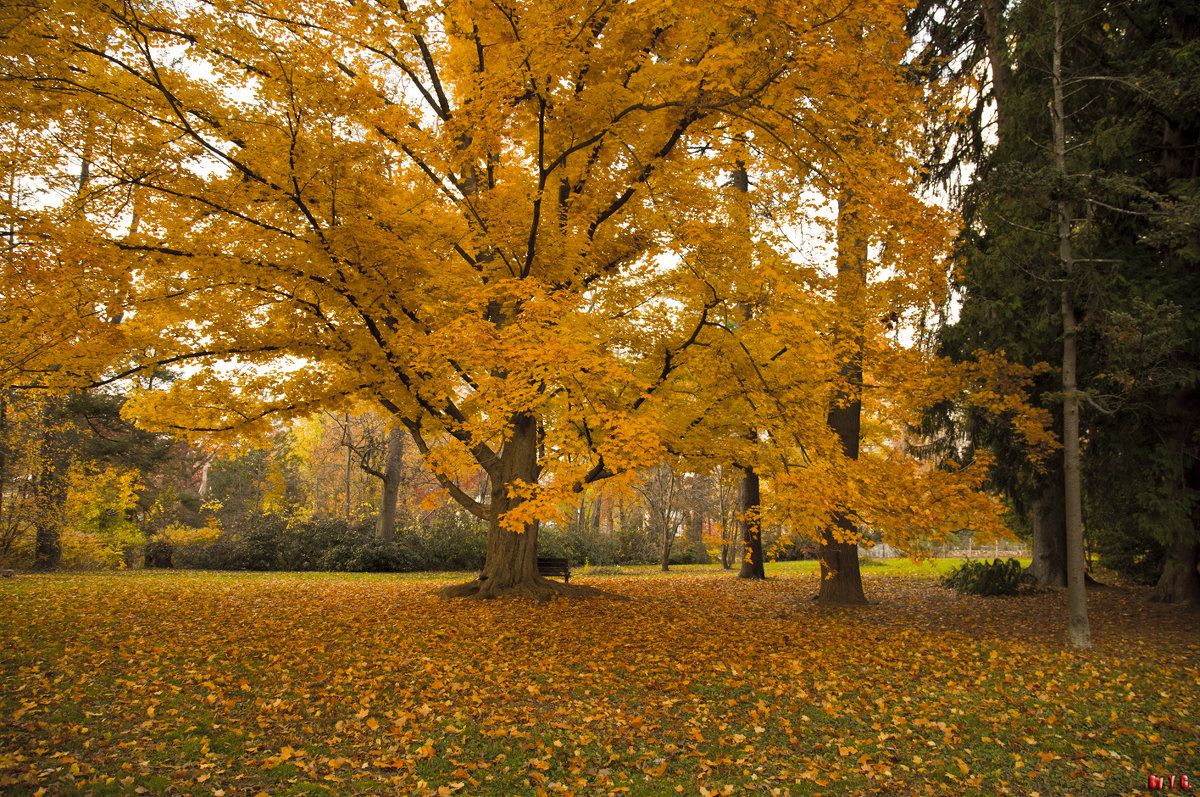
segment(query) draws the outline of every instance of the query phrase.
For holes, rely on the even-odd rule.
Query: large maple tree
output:
[[[658,462],[664,436],[678,440],[724,398],[703,390],[712,359],[734,348],[766,364],[781,331],[828,327],[828,308],[799,303],[730,335],[730,324],[753,293],[791,280],[796,263],[765,271],[732,229],[740,212],[721,185],[733,169],[735,142],[753,142],[735,155],[761,178],[776,223],[804,224],[822,213],[809,188],[836,186],[879,213],[870,238],[886,245],[903,210],[904,142],[915,134],[910,92],[896,68],[905,44],[902,10],[864,2],[752,0],[736,8],[706,0],[683,8],[663,2],[388,2],[239,0],[186,4],[43,0],[12,13],[6,42],[6,123],[16,131],[33,115],[39,160],[21,173],[43,193],[35,207],[13,215],[13,236],[56,268],[56,284],[93,286],[64,318],[97,317],[99,334],[74,337],[79,352],[93,351],[109,378],[169,365],[185,369],[167,391],[144,391],[133,405],[142,424],[203,433],[265,429],[276,418],[366,400],[382,406],[406,426],[452,498],[490,524],[486,565],[479,579],[448,592],[482,596],[576,591],[536,574],[537,524],[591,482]],[[915,308],[939,289],[924,246],[944,237],[944,228],[921,221],[908,257],[879,259],[895,275],[852,310],[856,324],[899,302]],[[820,438],[834,451],[823,418],[838,368],[796,382],[799,396],[817,397]],[[487,501],[458,488],[455,475],[482,467],[491,483]],[[818,350],[794,335],[782,345],[797,372]],[[87,190],[67,192],[53,177],[85,173]]]

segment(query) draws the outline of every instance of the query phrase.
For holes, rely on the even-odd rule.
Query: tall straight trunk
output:
[[[837,241],[837,281],[835,302],[843,316],[834,331],[836,345],[845,350],[840,373],[841,383],[835,393],[827,418],[828,425],[840,442],[843,455],[851,460],[857,460],[860,446],[861,418],[862,353],[861,330],[857,329],[857,310],[865,284],[868,241],[860,229],[857,204],[852,194],[845,190],[839,198]],[[817,599],[820,603],[843,605],[863,605],[867,603],[863,588],[858,556],[858,529],[851,509],[836,512],[832,524],[822,531],[820,552],[821,580]]]
[[[668,572],[670,556],[677,532],[677,527],[672,521],[672,516],[674,509],[674,500],[676,489],[676,476],[674,470],[671,470],[665,502],[659,510],[662,532],[662,539],[660,549],[661,556],[660,561],[662,572]]]
[[[765,575],[762,542],[760,481],[757,473],[751,468],[745,468],[740,482],[739,497],[739,514],[743,555],[738,578],[743,579],[764,579]]]
[[[1197,525],[1200,520],[1200,506],[1195,505],[1191,498],[1200,488],[1200,473],[1195,442],[1197,405],[1200,399],[1194,391],[1182,388],[1167,402],[1171,418],[1164,429],[1168,452],[1174,466],[1169,500],[1171,505],[1166,538],[1166,555],[1162,572],[1149,599],[1158,602],[1200,606],[1200,536],[1197,532]]]
[[[8,394],[7,389],[0,389],[0,529],[5,529],[4,500],[8,479],[8,447],[9,443],[8,428]],[[0,556],[6,556],[8,549],[8,536],[4,534],[3,548],[0,552]]]
[[[1040,586],[1063,588],[1067,586],[1067,553],[1066,530],[1064,511],[1065,499],[1064,491],[1065,479],[1062,457],[1060,453],[1054,457],[1044,476],[1040,489],[1031,505],[1032,541],[1031,564],[1027,570]]]
[[[404,439],[404,431],[402,426],[398,424],[388,433],[381,491],[380,508],[376,528],[376,539],[386,544],[393,542],[395,533],[398,496],[402,478]]]
[[[721,525],[722,535],[721,562],[722,568],[727,570],[732,568],[732,533],[730,517],[729,494],[726,485],[725,471],[723,467],[716,470],[716,481],[718,504],[719,520]]]
[[[738,507],[742,554],[739,579],[765,579],[761,526],[761,489],[759,476],[752,466],[744,466],[739,469],[741,473]],[[738,196],[738,201],[743,208],[748,203],[749,177],[744,162],[738,161],[732,176],[732,185]],[[749,302],[742,302],[740,308],[743,322],[748,322],[753,315]],[[741,232],[749,241],[749,213],[745,212],[739,222],[744,228]],[[758,431],[752,427],[745,435],[748,440],[758,443]]]
[[[1008,102],[1014,83],[1004,28],[1003,19],[1006,0],[982,0],[981,8],[988,59],[991,70],[993,94],[997,118],[997,129],[1005,132],[1008,128]]]
[[[1068,578],[1068,644],[1077,648],[1091,647],[1087,607],[1082,519],[1080,435],[1079,430],[1079,393],[1077,387],[1077,332],[1073,298],[1074,262],[1071,238],[1072,215],[1069,203],[1064,198],[1057,202],[1059,253],[1063,274],[1061,297],[1061,311],[1063,335],[1062,383],[1063,389],[1063,433],[1064,513],[1066,526]],[[1065,112],[1062,65],[1064,11],[1060,0],[1055,1],[1054,47],[1052,64],[1053,102],[1052,108],[1055,164],[1060,178],[1067,178],[1066,157]]]
[[[44,416],[45,427],[39,446],[40,468],[34,485],[33,518],[35,533],[35,568],[44,571],[56,570],[61,563],[62,553],[61,531],[67,495],[66,477],[70,462],[69,449],[64,435],[57,425],[63,422],[59,410],[62,399],[54,397],[49,400]]]
[[[698,564],[706,565],[711,564],[711,558],[706,547],[704,537],[704,513],[699,510],[693,510],[689,513],[688,528],[688,537],[695,554]]]

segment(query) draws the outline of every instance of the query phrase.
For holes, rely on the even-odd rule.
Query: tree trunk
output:
[[[743,579],[765,579],[762,543],[760,482],[758,474],[751,468],[745,468],[740,482],[739,497],[739,516],[742,533],[742,548],[743,554],[738,578]]]
[[[1040,586],[1062,588],[1067,587],[1067,561],[1066,528],[1063,510],[1065,503],[1064,491],[1065,481],[1061,455],[1056,455],[1046,474],[1042,486],[1031,507],[1032,537],[1032,559],[1028,571]]]
[[[694,550],[698,564],[706,565],[711,564],[711,558],[706,547],[704,537],[704,516],[702,511],[693,510],[689,513],[688,536],[690,543]]]
[[[662,572],[669,572],[670,556],[677,530],[673,526],[668,517],[663,517],[663,539],[661,547],[661,552],[660,563]]]
[[[61,530],[67,495],[66,473],[70,459],[66,441],[54,424],[63,422],[54,411],[47,411],[46,425],[40,445],[41,467],[34,486],[35,570],[50,571],[57,569],[61,563],[62,553]]]
[[[1162,573],[1150,596],[1151,601],[1187,605],[1200,608],[1200,543],[1180,541],[1169,549]]]
[[[716,471],[718,504],[722,534],[721,563],[724,570],[732,569],[732,555],[733,543],[729,506],[729,492],[726,488],[727,484],[725,471],[723,466]]]
[[[0,530],[6,529],[4,496],[7,490],[8,476],[8,448],[9,444],[8,423],[8,388],[0,388]],[[11,540],[10,536],[3,533],[0,537],[0,556],[6,560]]]
[[[381,492],[380,508],[376,528],[376,539],[383,543],[390,543],[394,541],[398,495],[402,477],[404,433],[403,427],[398,424],[390,430],[387,440]]]
[[[848,191],[839,198],[836,304],[845,317],[835,327],[835,337],[852,342],[841,368],[842,383],[834,392],[833,404],[828,412],[827,423],[840,441],[843,454],[850,460],[857,460],[860,446],[861,416],[862,355],[861,330],[855,328],[859,322],[856,316],[865,283],[868,241],[859,228],[857,203]],[[864,605],[868,603],[863,589],[857,549],[858,531],[854,518],[848,511],[836,513],[831,525],[821,535],[821,581],[817,599],[820,603],[842,605]]]
[[[763,564],[759,476],[751,466],[742,467],[739,489],[738,515],[741,532],[741,547],[742,553],[739,579],[765,579],[765,573]],[[731,177],[731,185],[737,193],[738,206],[742,211],[738,226],[748,242],[750,238],[748,203],[749,180],[748,171],[744,162],[739,160]],[[748,301],[738,303],[743,323],[752,319],[752,305]],[[758,442],[758,431],[752,427],[744,436],[754,443]]]
[[[1061,305],[1063,336],[1062,382],[1063,386],[1063,461],[1067,560],[1068,644],[1077,648],[1091,647],[1087,607],[1082,519],[1080,435],[1079,430],[1079,395],[1076,378],[1077,358],[1077,335],[1073,293],[1074,263],[1071,238],[1072,217],[1069,203],[1064,199],[1058,202],[1059,255],[1063,270]],[[1060,0],[1055,1],[1055,34],[1052,66],[1053,94],[1052,116],[1056,167],[1060,176],[1066,178],[1065,110],[1061,59],[1063,42],[1064,11]]]
[[[511,433],[499,456],[496,477],[492,483],[486,557],[482,572],[477,580],[441,589],[442,597],[471,597],[483,599],[507,596],[520,596],[546,600],[556,595],[576,596],[599,594],[599,590],[584,586],[570,585],[541,576],[537,569],[537,542],[539,525],[536,521],[524,524],[523,530],[513,531],[500,524],[506,512],[522,503],[521,498],[510,495],[510,489],[518,483],[536,484],[540,475],[537,460],[538,423],[535,417],[525,413],[514,416],[511,422]]]
[[[997,118],[997,130],[1008,132],[1008,100],[1013,88],[1014,80],[1009,59],[1003,20],[1006,0],[983,0],[981,7],[988,60],[991,68],[993,95]]]
[[[1191,499],[1200,489],[1200,461],[1196,447],[1197,394],[1184,388],[1173,395],[1168,404],[1171,420],[1167,422],[1167,448],[1175,467],[1170,498],[1172,509],[1167,527],[1166,554],[1163,570],[1150,597],[1151,601],[1200,606],[1200,572],[1196,569],[1200,559],[1200,508]]]

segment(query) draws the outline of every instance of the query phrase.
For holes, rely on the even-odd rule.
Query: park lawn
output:
[[[1200,632],[1196,614],[1145,602],[1143,588],[1099,588],[1089,595],[1094,649],[1080,653],[1063,648],[1063,595],[1051,592],[1016,598],[971,599],[942,589],[934,578],[870,567],[863,572],[873,605],[849,610],[815,605],[816,576],[800,571],[749,584],[719,572],[576,579],[606,589],[612,597],[553,602],[439,600],[435,589],[445,582],[390,576],[131,572],[114,574],[20,576],[0,582],[0,790],[14,794],[463,794],[918,794],[1123,795],[1145,790],[1148,775],[1200,776]]]

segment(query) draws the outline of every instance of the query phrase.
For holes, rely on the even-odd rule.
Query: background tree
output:
[[[88,4],[69,16],[50,4],[33,6],[10,46],[39,43],[21,63],[24,107],[62,97],[87,121],[92,188],[80,200],[53,205],[71,215],[23,221],[25,237],[41,222],[73,268],[88,262],[119,307],[136,309],[121,326],[131,370],[187,360],[196,370],[166,392],[139,396],[139,417],[168,427],[213,432],[262,428],[273,414],[302,414],[358,397],[378,402],[404,424],[454,500],[491,524],[484,577],[454,594],[569,591],[536,576],[537,519],[552,516],[578,486],[646,463],[656,455],[657,403],[713,309],[682,275],[651,267],[660,251],[685,249],[677,221],[707,216],[717,163],[682,146],[735,115],[788,133],[794,153],[827,151],[828,132],[794,124],[808,114],[823,127],[854,124],[846,112],[876,90],[869,73],[890,68],[870,49],[898,39],[897,17],[873,7],[763,2],[748,10],[598,4],[587,11],[535,2],[502,7],[465,2],[369,7],[332,1],[304,6],[245,4],[190,8]],[[454,475],[477,466],[487,471],[492,495],[483,503],[454,484]],[[86,141],[77,137],[40,174],[85,155]],[[811,175],[792,170],[790,180],[799,192]],[[856,63],[852,81],[836,66]]]
[[[1184,439],[1195,423],[1188,392],[1195,361],[1188,335],[1175,319],[1193,290],[1194,238],[1182,232],[1183,219],[1194,218],[1195,162],[1172,139],[1195,129],[1195,113],[1178,105],[1176,89],[1194,75],[1194,63],[1182,56],[1196,37],[1195,10],[1176,3],[1123,3],[1101,8],[1066,5],[1062,54],[1064,101],[1064,165],[1052,167],[1054,128],[1045,110],[1052,90],[1053,14],[1047,5],[1030,2],[1014,5],[1007,24],[1024,32],[1010,52],[1014,91],[997,144],[978,171],[969,208],[973,224],[960,269],[964,299],[960,321],[943,336],[956,357],[983,347],[1029,363],[1057,359],[1061,339],[1054,322],[1064,298],[1057,275],[1058,240],[1049,224],[1059,201],[1069,201],[1076,211],[1071,233],[1076,277],[1066,286],[1077,316],[1079,388],[1084,402],[1081,424],[1084,515],[1094,550],[1120,554],[1107,560],[1132,572],[1179,539],[1183,546],[1169,561],[1187,563],[1196,534],[1189,481],[1194,459]],[[1001,479],[1016,505],[1030,514],[1034,532],[1034,571],[1043,582],[1064,584],[1061,477],[1055,464],[1043,478],[1019,463],[1004,435],[976,429],[975,444],[998,452]],[[1164,595],[1183,600],[1196,582],[1194,564],[1164,569]],[[1055,374],[1047,374],[1039,391],[1048,406],[1062,399]]]

